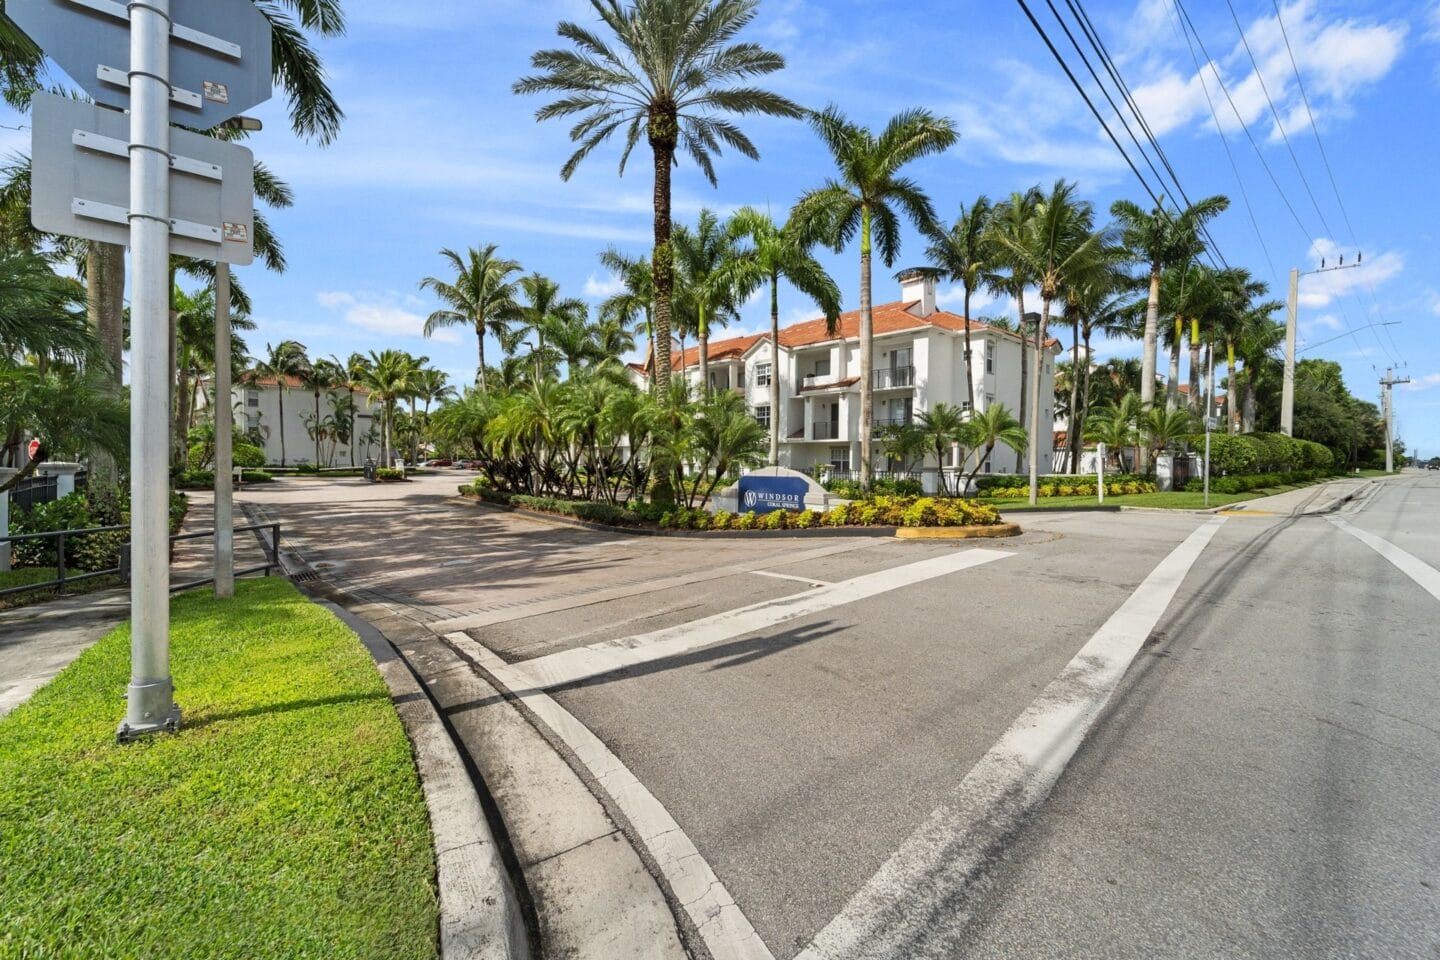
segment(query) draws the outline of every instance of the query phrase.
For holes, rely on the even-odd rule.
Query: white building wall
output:
[[[234,388],[237,428],[245,432],[258,425],[263,438],[267,464],[277,465],[282,463],[280,389],[274,385],[254,386],[241,384]],[[286,466],[315,463],[315,445],[307,429],[305,418],[314,414],[314,393],[296,388],[284,387],[284,438],[283,461]],[[356,412],[354,444],[356,465],[361,465],[367,457],[379,458],[381,450],[378,443],[370,444],[362,440],[372,423],[381,424],[381,411],[372,408],[366,395],[358,392],[355,396]],[[347,466],[351,464],[350,445],[338,443],[333,454],[323,466]],[[321,394],[321,417],[331,414],[329,395]],[[322,457],[329,453],[329,443],[323,443]],[[343,396],[347,392],[335,391],[335,396]]]

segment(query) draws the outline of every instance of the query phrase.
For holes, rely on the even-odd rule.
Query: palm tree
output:
[[[671,171],[682,146],[713,186],[717,182],[712,159],[725,145],[754,160],[759,154],[747,135],[726,114],[802,117],[802,108],[776,93],[737,83],[783,69],[785,58],[754,43],[730,42],[755,17],[759,0],[635,0],[622,8],[620,0],[589,0],[609,33],[606,37],[572,22],[561,21],[556,32],[575,48],[538,51],[530,62],[541,73],[516,81],[513,91],[523,94],[552,93],[560,96],[537,111],[537,120],[583,115],[569,132],[578,147],[560,170],[566,181],[590,152],[624,127],[625,145],[620,156],[620,174],[643,133],[652,149],[654,180],[654,308],[656,382],[664,394],[668,390],[674,269],[671,241]]]
[[[745,299],[763,284],[768,284],[770,297],[770,320],[771,370],[769,388],[770,414],[769,465],[778,466],[780,434],[779,282],[782,278],[814,301],[824,313],[828,335],[833,336],[838,328],[841,296],[838,286],[810,252],[810,247],[790,220],[778,227],[769,215],[750,206],[736,212],[729,221],[728,230],[733,237],[748,239],[750,247],[740,252],[730,265],[731,280],[738,299]]]
[[[599,313],[602,323],[610,321],[624,328],[633,329],[643,325],[649,347],[650,371],[653,383],[656,344],[652,316],[653,292],[651,261],[644,258],[630,258],[611,246],[600,254],[600,264],[618,277],[623,285],[622,290],[604,300],[599,306]]]
[[[1194,414],[1186,408],[1167,409],[1153,408],[1144,413],[1140,419],[1140,423],[1151,458],[1183,438],[1198,432],[1199,425]]]
[[[342,377],[337,386],[342,386],[347,390],[348,398],[347,412],[349,423],[346,442],[349,449],[352,468],[356,466],[355,451],[355,440],[359,437],[356,427],[357,408],[355,402],[355,393],[357,389],[362,389],[364,376],[369,366],[369,361],[366,356],[353,351],[343,363],[338,357],[332,355],[331,360],[342,373]]]
[[[1028,444],[1028,436],[1024,428],[1003,403],[993,403],[971,418],[965,425],[963,442],[971,449],[979,451],[974,467],[966,478],[959,493],[967,492],[981,468],[988,460],[998,444],[1003,444],[1020,456]]]
[[[940,494],[946,497],[949,493],[945,478],[945,465],[946,455],[954,444],[968,445],[967,413],[956,407],[942,402],[937,404],[932,410],[921,412],[917,417],[917,426],[936,456]]]
[[[281,453],[280,467],[286,467],[284,398],[289,386],[289,379],[298,376],[310,366],[304,345],[294,340],[286,340],[276,345],[266,344],[266,357],[256,362],[255,375],[259,377],[273,378],[276,384],[279,407],[279,430]]]
[[[1025,310],[1025,292],[1035,281],[1030,263],[1012,256],[1011,245],[1022,245],[1026,242],[1041,194],[1039,186],[1023,191],[1015,191],[1005,200],[997,204],[991,215],[988,230],[988,241],[992,246],[996,267],[1006,272],[989,274],[988,285],[993,292],[1013,297],[1017,305],[1017,318],[1014,330],[1020,341],[1020,390],[1019,413],[1021,421],[1027,420],[1029,368],[1029,345],[1028,334],[1031,324]]]
[[[1137,446],[1139,437],[1139,427],[1148,410],[1136,393],[1132,391],[1124,394],[1117,404],[1099,407],[1093,410],[1086,426],[1085,439],[1105,444],[1116,457],[1117,466],[1124,467],[1120,451],[1126,447]]]
[[[339,387],[345,380],[344,370],[329,359],[320,359],[309,365],[299,373],[302,388],[312,393],[314,402],[314,422],[316,426],[313,437],[315,444],[315,464],[317,468],[322,467],[321,447],[322,433],[319,428],[322,422],[320,402],[322,394]]]
[[[1144,326],[1140,401],[1147,406],[1154,402],[1161,275],[1165,269],[1188,262],[1201,252],[1200,231],[1204,224],[1227,208],[1230,201],[1221,194],[1201,199],[1180,212],[1164,207],[1162,195],[1159,205],[1148,213],[1130,200],[1116,200],[1111,207],[1111,213],[1122,229],[1122,241],[1134,258],[1149,266],[1149,290]]]
[[[401,350],[387,349],[378,353],[371,351],[368,364],[361,381],[369,391],[371,400],[380,404],[382,411],[382,429],[381,433],[382,463],[388,465],[393,459],[394,448],[393,435],[394,407],[399,400],[409,395],[412,389],[416,368],[415,358]]]
[[[472,327],[476,333],[478,358],[476,381],[482,389],[486,388],[484,339],[488,332],[502,340],[515,316],[516,282],[509,278],[522,269],[518,261],[497,257],[498,244],[490,244],[482,248],[469,248],[465,257],[448,247],[439,252],[455,271],[455,279],[449,282],[430,275],[420,282],[420,288],[432,290],[449,308],[432,312],[425,322],[423,333],[428,339],[438,329],[460,325]]]
[[[966,321],[964,332],[964,354],[968,410],[976,410],[973,377],[970,304],[972,293],[990,285],[996,250],[989,229],[989,223],[994,207],[988,197],[982,194],[968,207],[962,202],[957,220],[947,230],[933,229],[930,234],[931,243],[926,252],[927,258],[938,273],[951,281],[961,284],[963,292],[963,315]]]
[[[517,301],[514,315],[515,327],[510,340],[517,343],[532,334],[536,339],[532,352],[537,368],[536,380],[542,379],[538,371],[542,363],[549,365],[547,359],[551,351],[546,342],[547,335],[552,336],[568,327],[586,326],[589,308],[585,302],[577,298],[561,298],[558,283],[536,272],[519,279],[518,284],[522,299]]]
[[[683,276],[696,314],[694,327],[698,345],[698,370],[701,394],[709,393],[708,358],[709,329],[711,322],[736,317],[737,298],[727,267],[735,255],[735,240],[710,209],[701,209],[693,230],[680,226],[674,232],[675,259],[677,274]]]
[[[1243,378],[1244,384],[1243,396],[1240,404],[1241,414],[1240,431],[1249,433],[1254,430],[1257,419],[1256,402],[1257,377],[1261,369],[1268,364],[1275,362],[1275,355],[1285,340],[1285,324],[1273,321],[1271,315],[1278,304],[1266,304],[1248,313],[1240,336],[1236,344],[1237,351],[1244,364]],[[1231,394],[1236,391],[1232,385]]]
[[[919,228],[934,223],[933,204],[915,181],[900,175],[901,168],[914,160],[946,150],[959,139],[952,122],[919,108],[893,116],[878,137],[867,129],[846,119],[833,105],[810,119],[836,166],[838,177],[800,197],[791,216],[803,236],[818,238],[839,252],[858,235],[860,248],[860,324],[859,335],[861,390],[860,435],[861,450],[860,481],[863,489],[870,490],[873,406],[872,356],[873,352],[872,281],[872,241],[886,266],[892,267],[900,247],[901,214]]]
[[[1084,425],[1093,400],[1092,385],[1095,366],[1090,343],[1097,330],[1110,337],[1128,333],[1124,310],[1135,282],[1117,261],[1108,265],[1088,273],[1085,278],[1068,288],[1066,310],[1072,319],[1072,331],[1075,343],[1073,365],[1076,369],[1069,406],[1069,465],[1071,474],[1078,472],[1083,445]]]
[[[1093,208],[1089,203],[1075,200],[1075,186],[1062,179],[1056,181],[1050,192],[1039,200],[1025,232],[1018,237],[1002,232],[996,240],[1005,249],[1008,259],[1036,279],[1042,303],[1042,310],[1036,332],[1031,372],[1030,413],[1030,436],[1037,439],[1029,448],[1029,502],[1033,505],[1038,502],[1039,455],[1041,447],[1041,380],[1051,306],[1064,287],[1074,281],[1101,258],[1105,235],[1093,231]]]

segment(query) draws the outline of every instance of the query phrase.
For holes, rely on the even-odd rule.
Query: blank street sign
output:
[[[271,25],[251,0],[171,0],[170,77],[171,87],[170,122],[197,129],[209,129],[271,98]],[[130,63],[129,18],[125,3],[114,0],[6,0],[5,13],[95,101],[123,109],[129,106],[128,72]]]
[[[122,245],[129,244],[129,117],[121,112],[40,92],[33,100],[32,221],[37,230]],[[172,127],[170,192],[171,254],[245,266],[253,261],[253,154],[248,148]]]

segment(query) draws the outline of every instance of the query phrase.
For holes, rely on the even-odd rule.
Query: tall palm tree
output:
[[[625,328],[633,329],[643,326],[649,348],[650,374],[653,383],[656,345],[653,322],[653,296],[652,265],[650,259],[630,257],[611,246],[600,254],[600,263],[618,277],[623,285],[621,290],[602,301],[598,308],[601,322],[611,321]]]
[[[904,165],[926,156],[942,152],[959,140],[953,122],[922,109],[907,110],[893,117],[879,135],[847,119],[833,105],[811,116],[811,121],[837,168],[837,177],[800,197],[791,215],[802,235],[817,238],[840,253],[858,234],[860,251],[860,325],[859,334],[861,390],[860,435],[861,452],[860,483],[868,491],[871,485],[873,400],[872,242],[887,267],[892,267],[900,249],[901,215],[919,228],[933,224],[935,217],[931,201],[916,182],[899,174]]]
[[[770,413],[769,464],[776,467],[779,459],[780,425],[779,284],[782,278],[814,301],[825,314],[827,333],[833,337],[838,327],[841,304],[839,287],[810,252],[810,244],[801,236],[793,221],[777,226],[769,215],[749,206],[736,212],[729,221],[728,229],[732,236],[749,240],[750,248],[742,250],[729,267],[738,299],[745,299],[763,284],[768,284],[770,297],[770,318],[771,370],[769,388]]]
[[[417,369],[416,359],[402,350],[387,349],[377,353],[371,350],[368,367],[361,381],[369,391],[372,401],[380,404],[382,412],[382,429],[381,433],[382,463],[389,465],[394,458],[394,441],[393,432],[394,410],[397,403],[411,393]]]
[[[522,269],[518,261],[497,257],[498,244],[490,244],[482,248],[469,248],[464,258],[453,249],[445,248],[439,252],[454,270],[455,279],[448,281],[429,275],[420,282],[420,288],[432,290],[449,308],[431,312],[423,328],[424,337],[431,337],[438,329],[461,325],[472,327],[476,333],[478,360],[475,383],[486,389],[485,337],[488,333],[502,340],[516,314],[515,296],[517,283],[510,277]]]
[[[315,445],[315,464],[318,469],[322,465],[321,448],[322,432],[319,428],[322,421],[321,410],[321,395],[337,388],[344,383],[344,370],[329,359],[322,358],[313,362],[298,374],[302,388],[313,394],[314,406],[314,422],[316,426],[313,438]]]
[[[1130,391],[1121,396],[1116,404],[1096,407],[1086,425],[1085,439],[1105,444],[1116,459],[1117,467],[1124,468],[1122,450],[1127,447],[1135,447],[1139,462],[1139,429],[1148,409],[1140,399],[1137,393]]]
[[[625,144],[620,157],[620,174],[643,133],[652,149],[654,181],[654,306],[656,383],[665,394],[670,380],[670,355],[674,263],[671,242],[671,174],[678,148],[684,148],[713,186],[717,181],[712,159],[725,145],[754,160],[760,155],[748,136],[726,114],[800,117],[804,110],[786,98],[743,82],[783,69],[785,58],[754,43],[732,43],[737,34],[755,18],[759,0],[635,0],[623,6],[619,0],[589,0],[607,31],[606,36],[574,23],[562,20],[556,32],[574,48],[538,51],[530,62],[539,73],[516,82],[512,89],[521,94],[558,94],[558,98],[537,110],[537,120],[583,115],[568,133],[578,147],[560,170],[566,181],[589,153],[624,127]]]
[[[673,241],[677,274],[683,275],[693,305],[695,318],[694,330],[698,345],[698,370],[701,395],[709,392],[708,348],[710,323],[736,316],[737,299],[727,268],[735,256],[735,241],[712,210],[701,209],[694,228],[676,227]]]
[[[997,204],[990,217],[988,239],[994,249],[995,266],[1002,271],[989,274],[988,285],[993,292],[1014,297],[1017,307],[1017,320],[1014,329],[1021,341],[1019,417],[1022,422],[1027,422],[1029,367],[1029,348],[1028,331],[1032,328],[1025,309],[1025,292],[1035,281],[1031,265],[1023,259],[1017,259],[1011,252],[1011,244],[1022,245],[1026,242],[1041,194],[1039,187],[1035,186],[1025,191],[1013,191],[1008,198]]]
[[[1071,317],[1074,342],[1074,366],[1078,368],[1072,387],[1068,436],[1070,473],[1077,473],[1083,447],[1084,425],[1093,401],[1092,380],[1096,368],[1091,347],[1092,338],[1097,331],[1112,336],[1127,334],[1129,330],[1124,311],[1136,281],[1117,262],[1091,272],[1080,282],[1072,285],[1067,292],[1067,312]]]
[[[968,410],[976,410],[972,356],[970,302],[973,293],[989,285],[995,258],[995,246],[988,228],[994,207],[988,197],[982,194],[968,206],[961,204],[959,216],[949,228],[932,230],[926,256],[937,272],[948,280],[961,284],[963,293],[963,315],[966,321],[964,332],[964,354]]]
[[[277,345],[266,344],[266,356],[256,362],[255,373],[258,377],[273,378],[276,383],[279,408],[279,432],[281,452],[281,468],[287,465],[285,438],[284,398],[289,386],[290,378],[297,377],[310,366],[305,346],[294,339],[282,341]]]
[[[948,496],[949,492],[945,477],[945,459],[952,446],[958,444],[968,447],[967,413],[952,405],[941,402],[932,409],[922,412],[916,417],[916,425],[935,454],[939,479],[939,489],[941,496]]]
[[[357,410],[355,402],[356,389],[363,389],[363,379],[369,363],[368,357],[360,353],[353,351],[343,363],[337,356],[331,356],[331,361],[342,372],[342,378],[337,385],[347,389],[348,400],[346,411],[349,421],[347,445],[349,449],[352,468],[356,466],[355,449],[358,436],[356,425]]]
[[[1038,500],[1039,455],[1042,447],[1041,400],[1041,381],[1051,306],[1064,287],[1077,279],[1101,259],[1104,249],[1105,234],[1095,231],[1092,204],[1075,199],[1075,185],[1061,179],[1056,181],[1050,192],[1039,200],[1024,232],[1017,237],[1006,232],[997,235],[996,240],[1005,250],[1007,259],[1035,278],[1042,303],[1042,310],[1036,332],[1031,370],[1029,435],[1036,440],[1029,446],[1029,501],[1033,506]]]
[[[1181,212],[1165,207],[1162,195],[1160,205],[1148,212],[1129,200],[1116,200],[1110,208],[1122,231],[1122,241],[1136,259],[1149,267],[1149,290],[1143,336],[1141,402],[1146,405],[1153,404],[1155,391],[1161,272],[1168,268],[1188,262],[1201,252],[1200,232],[1203,225],[1228,207],[1230,201],[1222,194],[1201,199]],[[1142,463],[1142,472],[1149,464]]]

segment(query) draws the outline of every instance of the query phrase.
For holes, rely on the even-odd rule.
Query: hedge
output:
[[[779,510],[764,514],[750,512],[735,514],[721,511],[711,514],[702,510],[680,509],[669,512],[660,518],[661,527],[693,530],[808,529],[822,526],[831,527],[862,526],[944,527],[999,524],[1001,515],[994,507],[961,499],[922,497],[895,497],[880,496],[865,500],[858,500],[823,513],[811,510],[797,511]]]
[[[1029,475],[1013,475],[991,474],[976,477],[974,482],[978,496],[1002,496],[1003,494],[990,492],[998,489],[1023,489],[1024,495],[1028,495]],[[1073,475],[1060,475],[1042,476],[1038,478],[1038,485],[1058,487],[1062,485],[1077,486],[1088,482],[1093,488],[1094,484],[1093,474],[1084,473]],[[1137,475],[1114,473],[1107,469],[1106,474],[1107,490],[1110,483],[1145,482],[1145,478]]]
[[[923,488],[920,481],[913,478],[903,477],[898,479],[882,478],[873,481],[871,493],[875,495],[898,496],[923,496]],[[866,494],[858,481],[847,479],[833,479],[824,484],[825,489],[840,498],[856,500],[866,498]]]
[[[640,512],[606,503],[589,501],[577,501],[512,493],[487,487],[478,482],[458,487],[461,493],[494,503],[579,519],[584,521],[615,526],[637,526],[645,519]]]
[[[380,467],[375,470],[375,476],[377,481],[382,482],[400,482],[406,479],[405,471],[403,469]]]
[[[1061,482],[1049,482],[1055,478],[1049,478],[1038,486],[1037,493],[1040,498],[1079,496],[1088,497],[1096,495],[1098,485],[1081,477],[1058,478]],[[1152,481],[1133,480],[1106,482],[1105,491],[1107,495],[1114,496],[1154,493],[1158,491],[1157,485]],[[1028,483],[1022,486],[993,488],[986,492],[985,496],[992,499],[1010,499],[1027,498],[1029,493]]]
[[[1318,443],[1270,433],[1255,433],[1239,435],[1212,434],[1210,440],[1211,474],[1243,475],[1287,474],[1299,471],[1329,469],[1335,464],[1332,451]],[[1185,441],[1196,450],[1204,450],[1205,438],[1203,434],[1188,436]]]
[[[1313,469],[1292,471],[1284,473],[1269,473],[1217,476],[1212,476],[1210,484],[1211,493],[1238,494],[1255,490],[1291,484],[1312,482],[1331,475],[1332,471],[1328,469]],[[1204,488],[1204,478],[1196,478],[1187,482],[1185,490],[1191,492],[1201,492]]]

